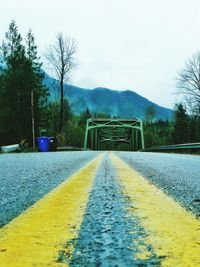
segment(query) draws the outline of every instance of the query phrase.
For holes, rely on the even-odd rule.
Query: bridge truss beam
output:
[[[84,145],[84,149],[101,150],[103,144],[107,144],[109,147],[109,144],[129,144],[129,150],[132,151],[142,149],[144,149],[144,141],[143,128],[142,121],[138,119],[97,119],[91,118],[87,120],[86,127]]]

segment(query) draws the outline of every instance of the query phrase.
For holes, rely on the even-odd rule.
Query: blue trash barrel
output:
[[[50,142],[49,137],[44,136],[42,137],[37,137],[36,139],[38,146],[39,151],[42,152],[48,152],[49,150],[49,144]]]

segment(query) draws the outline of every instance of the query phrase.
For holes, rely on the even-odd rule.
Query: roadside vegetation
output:
[[[88,108],[80,115],[73,114],[70,104],[64,95],[63,88],[64,82],[70,82],[71,73],[77,65],[76,60],[77,44],[75,40],[65,37],[61,34],[56,35],[55,45],[50,45],[46,52],[45,57],[54,72],[59,84],[58,91],[59,99],[55,102],[50,101],[49,90],[45,85],[44,80],[45,75],[42,69],[42,62],[38,54],[35,38],[30,29],[24,39],[19,31],[15,21],[11,21],[8,30],[5,34],[5,38],[0,47],[0,146],[16,143],[21,143],[28,151],[29,146],[35,148],[35,137],[42,135],[57,137],[58,145],[79,147],[83,147],[86,120],[91,117],[109,118],[111,115],[102,113],[92,114]],[[144,134],[146,147],[193,142],[200,142],[200,73],[200,54],[198,51],[187,63],[178,75],[177,80],[178,93],[184,96],[182,103],[176,103],[174,110],[174,121],[155,120],[155,109],[151,106],[147,107],[144,123]]]
[[[200,142],[200,117],[196,114],[192,114],[188,113],[186,108],[183,103],[175,104],[174,113],[174,121],[168,121],[160,120],[156,121],[147,119],[149,118],[148,113],[148,109],[146,119],[144,122],[144,131],[145,145],[147,148],[149,147],[166,145],[177,144],[189,143]]]

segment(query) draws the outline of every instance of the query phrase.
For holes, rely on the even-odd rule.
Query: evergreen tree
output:
[[[6,34],[6,39],[3,43],[1,49],[4,62],[6,67],[4,71],[3,78],[3,87],[1,93],[1,112],[0,116],[1,130],[1,139],[5,143],[12,143],[19,142],[20,137],[27,134],[27,130],[29,127],[29,114],[26,112],[27,110],[26,104],[28,96],[28,90],[25,77],[29,70],[29,64],[25,54],[25,48],[22,44],[22,38],[14,21],[12,21]],[[27,115],[25,118],[25,114]]]
[[[43,75],[41,71],[41,65],[37,57],[37,48],[34,42],[34,38],[30,30],[27,37],[27,48],[23,45],[21,36],[15,21],[12,21],[9,26],[8,32],[6,33],[5,38],[1,47],[1,51],[2,57],[5,67],[2,75],[0,99],[0,139],[2,144],[18,143],[20,140],[25,139],[30,143],[32,139],[31,110],[31,92],[34,92],[34,112],[36,116],[36,128],[38,128],[41,118],[40,114],[41,108],[46,100],[47,94],[45,89],[42,83]]]
[[[153,121],[156,113],[155,108],[153,105],[149,105],[151,106],[148,106],[145,113],[146,121],[150,124],[152,124]]]
[[[200,117],[197,115],[190,115],[188,119],[189,119],[189,128],[188,126],[189,132],[189,142],[200,142]]]
[[[31,67],[31,71],[29,74],[29,80],[30,94],[31,92],[30,99],[31,116],[32,120],[32,130],[33,144],[34,142],[34,134],[38,135],[38,130],[39,126],[45,126],[43,125],[47,123],[46,113],[47,115],[47,102],[48,92],[47,88],[43,85],[44,73],[41,69],[42,65],[40,61],[40,59],[37,54],[37,47],[35,43],[35,39],[31,29],[28,32],[26,39],[27,48],[26,52],[29,63]]]
[[[181,104],[176,104],[175,109],[175,120],[173,134],[173,140],[175,144],[178,144],[188,142],[189,138],[188,131],[188,117],[186,113],[186,111],[183,105],[180,103]]]
[[[92,117],[92,114],[91,114],[89,109],[87,107],[86,110],[80,115],[79,126],[85,129],[87,120],[88,119]]]

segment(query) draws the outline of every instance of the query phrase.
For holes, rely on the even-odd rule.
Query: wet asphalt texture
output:
[[[115,154],[121,158],[125,162],[151,181],[179,203],[188,210],[192,212],[197,216],[200,217],[200,156],[196,155],[170,154],[165,153],[135,152],[115,152]]]
[[[90,161],[100,153],[98,152],[49,152],[45,153],[28,153],[0,154],[0,228],[36,202],[42,197],[52,190],[72,174]]]

